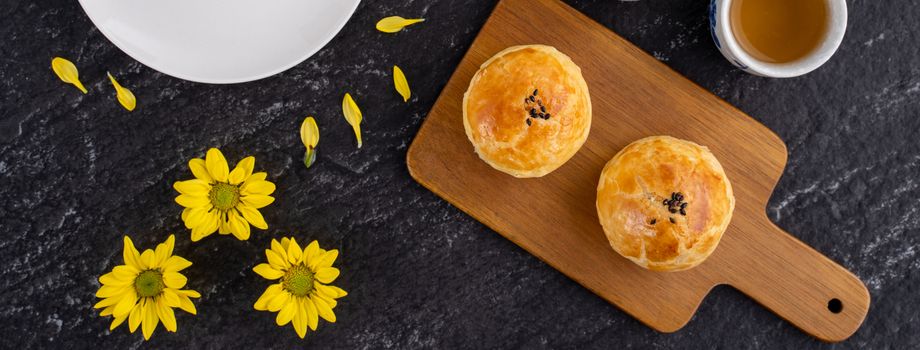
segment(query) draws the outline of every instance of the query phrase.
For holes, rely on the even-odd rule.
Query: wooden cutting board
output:
[[[716,285],[725,284],[733,286],[804,331],[826,341],[841,341],[855,332],[865,318],[871,300],[866,288],[856,276],[774,225],[766,216],[765,206],[786,164],[787,151],[783,142],[770,130],[584,15],[556,0],[505,0],[499,3],[434,105],[409,150],[407,160],[410,173],[421,184],[555,268],[649,326],[663,332],[677,331],[688,322],[705,296]],[[616,253],[607,242],[596,215],[596,185],[604,164],[628,143],[650,135],[671,135],[708,146],[721,162],[734,186],[737,204],[731,224],[713,255],[701,265],[688,271],[667,273],[646,271]],[[506,47],[523,44],[548,44],[567,54],[581,67],[588,84],[593,104],[593,126],[586,144],[568,163],[549,175],[535,179],[518,179],[492,169],[478,158],[464,132],[461,108],[462,97],[479,65]]]

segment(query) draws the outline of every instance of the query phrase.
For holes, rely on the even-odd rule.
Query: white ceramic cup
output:
[[[716,46],[729,62],[748,73],[765,77],[786,78],[799,76],[811,72],[827,62],[836,51],[842,41],[847,25],[847,8],[845,0],[823,0],[827,3],[828,13],[828,26],[823,39],[816,49],[807,55],[797,60],[784,63],[772,63],[759,60],[753,57],[741,48],[734,35],[731,25],[730,17],[733,0],[711,0],[709,10],[710,31]]]

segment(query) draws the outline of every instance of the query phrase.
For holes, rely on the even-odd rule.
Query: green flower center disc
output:
[[[135,288],[139,297],[153,297],[157,295],[165,288],[165,284],[163,282],[162,273],[155,270],[147,270],[140,273],[135,280]]]
[[[282,284],[284,289],[296,296],[302,297],[308,295],[313,290],[314,278],[314,273],[305,266],[303,265],[297,265],[288,270],[282,278]]]
[[[240,199],[240,191],[238,186],[231,185],[227,183],[218,183],[213,185],[209,193],[209,197],[210,201],[214,207],[220,210],[227,210],[236,207]]]

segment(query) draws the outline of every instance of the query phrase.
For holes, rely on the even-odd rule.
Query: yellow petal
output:
[[[303,260],[307,262],[308,264],[312,262],[319,257],[320,253],[319,252],[320,248],[317,240],[313,240],[308,246],[304,248],[303,256]]]
[[[119,265],[114,268],[112,272],[117,279],[124,280],[128,280],[132,281],[140,272],[140,270],[132,266],[126,265]]]
[[[180,216],[181,216],[182,221],[186,224],[186,228],[190,228],[194,226],[188,224],[188,217],[192,210],[192,208],[183,208],[183,209]]]
[[[215,215],[217,218],[218,229],[218,233],[222,235],[226,235],[230,234],[232,230],[231,230],[227,212],[220,212],[215,210]]]
[[[285,255],[291,239],[288,237],[284,237],[280,240],[280,244],[283,249],[284,249]]]
[[[205,160],[198,158],[194,158],[189,161],[189,167],[194,176],[198,179],[209,183],[213,181],[213,179],[209,173],[207,169]]]
[[[192,290],[177,290],[177,293],[180,294],[190,297],[195,298],[200,298],[201,296],[201,294],[196,291]]]
[[[211,218],[210,212],[212,208],[212,205],[205,206],[190,208],[186,208],[182,213],[188,213],[184,216],[183,220],[187,228],[194,228],[205,224],[207,219]]]
[[[228,235],[233,231],[230,227],[229,221],[227,221],[226,216],[227,215],[222,215],[220,219],[218,221],[218,233],[222,235]]]
[[[100,281],[103,285],[120,286],[131,284],[140,272],[140,270],[134,267],[127,265],[118,265],[110,272],[100,277]]]
[[[330,309],[334,309],[337,305],[337,301],[335,299],[331,298],[324,294],[318,293],[312,293],[311,296],[319,299],[326,303],[330,308]]]
[[[267,177],[267,173],[265,172],[256,172],[251,175],[244,183],[249,182],[264,181]]]
[[[397,32],[401,30],[405,27],[409,25],[424,21],[424,19],[406,19],[399,16],[393,16],[384,18],[377,22],[376,29],[382,32],[389,33],[393,33]]]
[[[107,308],[112,307],[112,313],[114,313],[114,308],[117,303],[121,301],[121,297],[110,297],[112,298],[107,298],[100,301],[93,306],[93,308]]]
[[[163,272],[178,272],[192,265],[192,263],[186,259],[179,256],[170,256],[165,262],[162,266]]]
[[[163,301],[167,306],[172,307],[181,307],[181,300],[179,294],[174,289],[168,288],[164,288],[161,296]]]
[[[179,273],[175,272],[164,272],[162,276],[165,285],[170,288],[178,289],[184,287],[187,282],[187,278],[183,275]]]
[[[121,286],[103,285],[97,291],[95,295],[98,298],[109,298],[119,296],[126,292],[130,288],[131,288],[130,284],[126,284]]]
[[[79,90],[85,94],[89,91],[82,85],[79,79],[78,71],[74,64],[68,60],[58,57],[52,59],[51,65],[54,72],[63,82],[75,85]]]
[[[114,310],[114,306],[109,306],[105,308],[100,312],[100,316],[111,316]]]
[[[144,312],[145,316],[142,322],[142,329],[145,340],[149,340],[149,339],[157,325],[159,321],[158,314],[157,316],[156,306],[152,299],[153,298],[145,298],[146,303]]]
[[[411,96],[411,91],[408,84],[407,80],[403,72],[399,67],[394,65],[393,68],[393,76],[395,88],[399,94],[403,97],[405,103]]]
[[[115,329],[115,328],[121,324],[126,320],[128,316],[126,314],[125,316],[119,317],[115,317],[110,327],[110,331]]]
[[[183,310],[191,314],[197,314],[197,310],[196,308],[190,299],[187,295],[179,295],[180,301],[180,305],[179,307]]]
[[[155,304],[158,318],[162,321],[164,327],[167,331],[174,332],[177,330],[176,319],[173,311],[170,307],[166,305],[165,300],[161,297],[157,297]]]
[[[331,300],[337,298],[338,294],[336,290],[332,289],[331,287],[318,282],[319,281],[314,281],[313,287],[320,295],[325,297],[324,299]]]
[[[232,231],[227,213],[225,212],[219,212],[218,215],[218,222],[219,226],[218,233],[222,235],[229,235]]]
[[[269,300],[267,308],[268,308],[268,311],[275,312],[279,311],[284,305],[291,301],[292,295],[288,292],[282,290]]]
[[[338,249],[334,249],[326,252],[321,255],[314,266],[310,267],[315,270],[320,268],[327,267],[331,267],[338,255]]]
[[[129,328],[131,333],[136,331],[141,322],[144,317],[144,313],[145,309],[144,309],[143,305],[138,304],[132,309],[129,315]]]
[[[109,298],[113,297],[119,299],[130,290],[134,290],[134,279],[136,278],[132,278],[126,281],[128,282],[117,285],[113,284],[104,284],[98,289],[96,293],[96,297],[101,298]]]
[[[184,207],[190,208],[201,207],[205,207],[211,204],[209,198],[205,196],[201,196],[185,194],[181,194],[176,197],[175,201],[179,204]]]
[[[121,299],[115,306],[113,313],[116,317],[127,315],[138,301],[138,297],[133,288],[129,288],[127,292],[123,295]]]
[[[302,122],[300,130],[300,135],[302,142],[307,149],[314,148],[317,146],[320,137],[318,127],[313,116],[309,116]]]
[[[288,246],[287,254],[289,262],[293,265],[295,265],[301,262],[302,255],[302,251],[296,240],[292,238]]]
[[[218,148],[212,148],[207,151],[205,162],[208,172],[215,181],[222,182],[227,182],[229,174],[229,166],[224,156]]]
[[[349,93],[346,93],[343,99],[342,107],[344,116],[346,120],[353,128],[357,141],[358,148],[361,148],[362,144],[362,139],[360,127],[363,117],[359,108]]]
[[[246,196],[254,194],[265,195],[269,195],[275,191],[276,187],[274,184],[268,181],[248,181],[243,184],[240,189],[241,195]]]
[[[127,286],[133,283],[133,279],[120,279],[112,273],[108,273],[99,277],[99,281],[103,286],[122,287]]]
[[[113,271],[100,276],[99,280],[101,284],[115,286],[124,286],[132,283],[137,274],[141,270],[125,265],[118,265]]]
[[[287,261],[287,257],[286,252],[283,254],[279,254],[272,250],[266,249],[265,251],[267,258],[267,260],[272,267],[277,270],[281,270],[290,267],[290,265]]]
[[[124,236],[123,258],[126,265],[134,267],[140,269],[140,258],[139,253],[135,247],[132,241],[128,236]]]
[[[251,231],[250,228],[250,224],[240,215],[235,211],[230,211],[228,215],[228,221],[233,235],[240,240],[247,240],[250,236]]]
[[[175,240],[174,235],[170,234],[164,243],[158,244],[155,250],[155,263],[154,267],[162,267],[163,265],[170,256],[172,256],[174,245]]]
[[[254,166],[255,158],[250,156],[239,161],[237,165],[229,175],[228,179],[230,184],[237,185],[244,181],[252,174]]]
[[[310,329],[316,330],[318,323],[318,312],[315,305],[311,299],[312,298],[303,298],[303,305],[305,309],[306,313],[307,323]]]
[[[270,196],[264,195],[249,195],[241,197],[242,203],[248,206],[258,209],[262,208],[274,202],[274,198]]]
[[[218,214],[214,211],[206,213],[204,218],[201,223],[197,226],[192,228],[191,236],[191,240],[195,242],[214,233],[218,227]]]
[[[136,104],[136,99],[134,95],[131,91],[126,88],[122,87],[114,78],[109,72],[107,74],[110,80],[116,91],[116,95],[117,99],[122,106],[129,111],[134,111]]]
[[[154,251],[150,249],[146,249],[140,256],[140,260],[142,269],[150,269],[155,268],[156,257]]]
[[[211,185],[207,181],[199,179],[194,179],[190,180],[184,181],[179,181],[175,182],[173,186],[175,190],[182,194],[186,194],[196,196],[208,196],[211,189]]]
[[[312,116],[308,116],[301,124],[300,132],[300,136],[306,150],[303,162],[306,167],[310,168],[316,160],[316,151],[315,149],[319,140],[319,132],[317,124]]]
[[[282,284],[278,283],[269,286],[257,300],[254,305],[254,310],[264,311],[268,311],[268,302],[274,298],[277,294],[282,292]]]
[[[344,290],[338,287],[334,286],[325,286],[328,288],[332,290],[337,293],[337,297],[336,295],[335,298],[341,298],[348,295],[348,293]]]
[[[264,278],[271,280],[275,280],[281,278],[284,274],[284,273],[271,267],[271,265],[265,263],[261,263],[253,268],[252,270]]]
[[[283,326],[290,322],[295,317],[295,313],[299,310],[296,302],[289,302],[284,305],[278,313],[276,317],[276,324],[279,326]]]
[[[258,228],[264,230],[268,228],[268,226],[260,212],[258,210],[248,206],[238,206],[237,208],[247,222],[253,226]]]
[[[317,309],[318,315],[327,321],[331,323],[336,323],[336,318],[333,312],[331,307],[323,300],[317,296],[314,295],[311,299],[316,307]]]
[[[319,268],[315,274],[316,279],[320,282],[325,284],[331,283],[338,277],[340,273],[339,269],[331,267],[323,267]],[[330,294],[330,297],[334,297],[334,294]]]
[[[280,256],[286,256],[286,251],[282,244],[277,240],[276,239],[272,239],[271,244],[271,248],[270,250],[274,252]]]
[[[296,302],[289,303],[289,305],[294,305],[295,309],[295,312],[293,316],[293,326],[299,337],[302,339],[305,337],[307,331],[306,312],[303,305],[301,300],[305,298],[297,298]]]
[[[210,218],[214,215],[216,215],[213,205],[209,203],[208,205],[183,209],[188,211],[187,215],[183,219],[188,227],[191,228],[202,225]]]

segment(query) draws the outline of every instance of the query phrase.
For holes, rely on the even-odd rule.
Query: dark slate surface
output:
[[[267,348],[304,345],[317,348],[721,348],[920,347],[919,203],[920,137],[920,9],[910,1],[850,1],[850,26],[840,51],[826,66],[805,77],[785,80],[765,79],[744,74],[724,61],[708,38],[705,1],[571,1],[574,6],[775,130],[788,143],[789,163],[767,210],[779,225],[857,274],[868,286],[874,302],[864,326],[848,341],[831,346],[814,340],[731,288],[717,287],[685,329],[673,334],[657,334],[411,181],[404,164],[406,150],[432,104],[493,7],[496,1],[365,1],[343,31],[320,53],[285,73],[253,83],[224,86],[189,83],[146,68],[115,48],[91,23],[74,0],[4,0],[0,6],[0,204],[0,348],[44,348],[66,343],[74,348],[107,347]],[[120,263],[121,235],[130,233],[140,247],[151,247],[171,232],[178,234],[176,251],[196,263],[187,272],[189,287],[202,292],[197,316],[178,313],[179,333],[171,334],[158,329],[149,345],[123,326],[109,333],[109,321],[92,308],[98,276]],[[262,210],[271,227],[245,242],[218,236],[193,245],[180,221],[172,182],[190,177],[186,160],[203,156],[208,147],[221,147],[232,163],[249,154],[278,186],[276,203]],[[339,286],[351,292],[335,311],[339,320],[300,340],[291,328],[275,327],[273,314],[254,311],[251,306],[267,283],[252,272],[272,238],[290,234],[341,249]],[[322,133],[318,164],[308,171],[300,163],[299,123],[307,113],[317,117]],[[348,90],[365,111],[365,147],[356,151],[352,134],[340,115],[340,98]],[[90,95],[60,83],[48,67],[54,55],[68,57],[79,66]],[[429,20],[393,37],[373,30],[376,19],[395,14]],[[130,114],[117,105],[104,71],[112,71],[139,99],[138,109]],[[398,63],[409,77],[415,95],[407,105],[393,92],[389,72]]]

